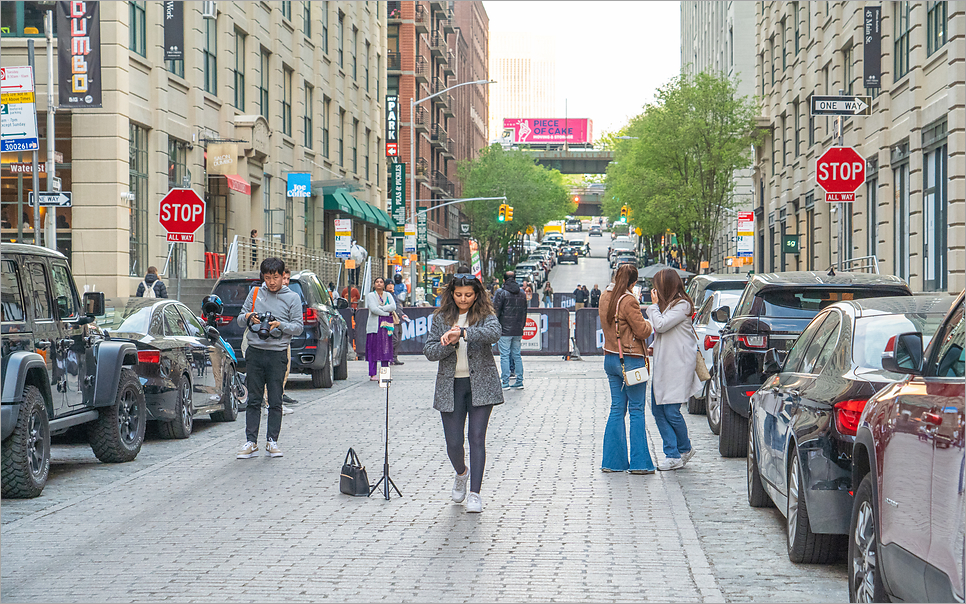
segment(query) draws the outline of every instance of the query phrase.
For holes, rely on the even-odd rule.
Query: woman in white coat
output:
[[[395,328],[392,314],[396,309],[393,295],[385,290],[385,280],[381,277],[377,277],[373,283],[373,290],[366,295],[366,307],[369,312],[366,327],[366,355],[369,365],[370,381],[377,381],[377,367],[380,361],[385,368],[393,359],[393,332]]]
[[[653,279],[654,287],[651,291],[652,304],[645,311],[654,330],[652,378],[651,385],[652,413],[663,441],[666,460],[658,464],[657,469],[663,471],[680,469],[690,460],[694,453],[688,435],[687,426],[680,410],[682,404],[701,390],[702,384],[695,372],[697,340],[691,325],[691,317],[694,307],[693,302],[685,291],[682,280],[674,269],[665,269],[658,272]]]

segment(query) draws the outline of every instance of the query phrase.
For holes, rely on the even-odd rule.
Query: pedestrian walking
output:
[[[392,295],[385,290],[385,281],[383,277],[377,277],[373,282],[373,290],[366,295],[366,307],[369,312],[366,327],[366,357],[368,361],[370,381],[377,381],[377,364],[386,367],[393,359],[393,334],[395,330],[393,320],[393,312],[397,309]]]
[[[647,444],[645,422],[646,381],[635,385],[626,385],[624,372],[647,366],[645,341],[652,333],[651,325],[644,319],[632,290],[638,278],[638,269],[632,265],[624,265],[617,270],[613,282],[609,284],[600,299],[599,316],[604,338],[604,369],[608,379],[611,395],[611,406],[604,433],[601,468],[602,472],[621,472],[629,470],[633,474],[653,474],[654,467]],[[625,416],[629,416],[629,430],[625,432]]]
[[[590,301],[591,307],[598,308],[601,295],[601,291],[596,283],[595,283],[592,291],[591,289],[590,296]]]
[[[573,293],[575,297],[575,307],[577,310],[581,309],[585,306],[587,299],[583,288],[578,284],[576,288]]]
[[[645,310],[656,334],[652,345],[654,358],[651,385],[651,409],[662,438],[666,460],[658,465],[658,470],[676,470],[685,466],[694,453],[688,434],[687,426],[680,410],[682,404],[702,389],[702,383],[694,370],[697,346],[697,339],[691,324],[694,303],[685,291],[682,280],[675,270],[668,268],[660,271],[653,277],[652,304]]]
[[[466,512],[481,513],[484,506],[480,495],[485,463],[485,444],[487,425],[493,406],[504,402],[499,378],[491,350],[492,344],[500,340],[502,328],[480,280],[463,265],[441,294],[441,305],[434,314],[432,325],[423,351],[428,360],[439,362],[433,408],[440,411],[448,456],[456,473],[451,498],[458,503],[466,499]],[[465,462],[464,440],[467,418],[470,461],[468,469]]]
[[[549,281],[544,286],[543,296],[544,306],[547,308],[551,308],[553,303],[553,295],[554,293],[551,285]]]
[[[521,354],[522,337],[527,314],[528,305],[525,295],[515,280],[515,273],[507,270],[503,287],[498,290],[494,297],[493,302],[495,313],[501,325],[501,335],[498,346],[501,360],[501,378],[502,390],[510,389],[510,377],[511,373],[515,375],[515,382],[512,387],[519,390],[524,389],[523,377],[524,373]]]
[[[139,284],[135,295],[138,297],[155,298],[168,298],[167,290],[164,284],[160,279],[156,267],[150,266],[147,270],[144,280]]]
[[[238,325],[247,330],[261,322],[260,316],[270,312],[274,320],[269,323],[270,331],[269,337],[254,336],[250,339],[246,357],[247,371],[246,383],[249,393],[246,415],[246,442],[235,457],[242,459],[254,457],[258,450],[257,444],[263,396],[267,386],[269,406],[267,425],[266,454],[271,457],[281,457],[282,453],[277,443],[281,428],[283,386],[289,346],[292,336],[300,335],[303,330],[303,316],[300,296],[283,284],[284,262],[278,258],[270,257],[262,261],[260,268],[262,284],[252,289],[237,319]]]
[[[397,273],[393,278],[393,292],[398,306],[406,301],[408,290],[406,285],[403,280],[402,275]]]

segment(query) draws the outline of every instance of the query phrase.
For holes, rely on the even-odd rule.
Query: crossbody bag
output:
[[[640,384],[649,381],[651,376],[649,360],[645,354],[644,358],[644,366],[636,369],[626,370],[624,361],[619,324],[620,304],[624,296],[631,295],[626,293],[619,298],[617,305],[617,309],[615,313],[615,327],[617,334],[617,342],[621,367],[625,385],[632,386]]]

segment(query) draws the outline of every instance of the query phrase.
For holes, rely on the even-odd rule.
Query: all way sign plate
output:
[[[812,95],[810,99],[811,116],[846,115],[871,115],[871,97],[867,96],[856,96],[852,95],[840,96],[830,96]]]

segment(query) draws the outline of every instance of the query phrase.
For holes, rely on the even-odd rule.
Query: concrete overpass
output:
[[[568,151],[558,150],[530,150],[526,152],[535,157],[537,163],[559,171],[564,174],[605,174],[607,165],[614,160],[614,151],[590,150],[573,149]]]

